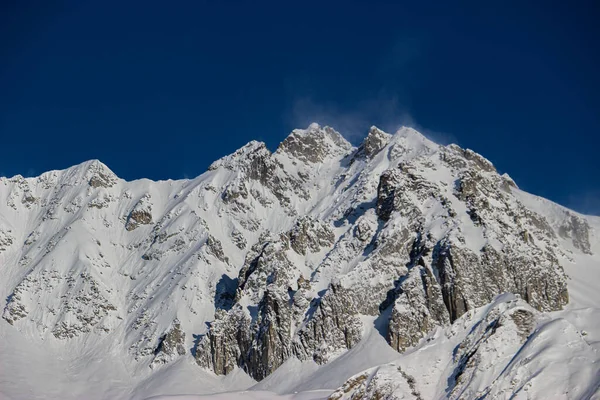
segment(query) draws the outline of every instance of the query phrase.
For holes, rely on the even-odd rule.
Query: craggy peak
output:
[[[18,369],[27,357],[42,356],[39,368],[78,366],[82,374],[93,373],[115,383],[114,398],[144,398],[158,392],[150,382],[173,380],[175,376],[194,377],[189,390],[209,392],[250,388],[277,393],[307,392],[307,398],[496,398],[523,390],[545,398],[567,391],[583,398],[597,390],[598,358],[595,322],[600,320],[593,286],[599,284],[600,220],[577,213],[518,189],[507,174],[502,175],[481,155],[456,145],[440,146],[409,127],[390,134],[373,126],[357,148],[332,128],[311,124],[307,129],[295,129],[272,154],[263,143],[254,141],[213,163],[206,173],[190,180],[122,180],[96,159],[61,171],[51,171],[34,178],[13,177],[0,179],[0,258],[3,271],[2,354],[11,354]],[[108,396],[104,383],[93,381],[82,391],[88,398]],[[9,351],[8,347],[31,342],[21,356]],[[92,370],[85,359],[111,359]],[[564,376],[549,386],[544,376]]]
[[[83,1],[7,1],[0,10],[0,400],[600,400],[600,46],[600,2],[319,1]]]

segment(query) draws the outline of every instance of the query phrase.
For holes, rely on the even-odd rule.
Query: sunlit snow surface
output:
[[[138,399],[175,400],[220,399],[275,399],[298,400],[325,399],[354,375],[361,374],[397,386],[397,398],[416,398],[395,378],[398,368],[415,378],[416,388],[423,399],[463,398],[507,398],[514,392],[517,399],[599,399],[600,381],[600,217],[585,217],[591,227],[592,255],[584,254],[565,239],[561,243],[568,253],[560,261],[569,276],[570,304],[562,311],[539,315],[536,328],[524,344],[517,343],[513,331],[501,332],[489,341],[463,389],[452,392],[448,391],[458,363],[452,358],[459,344],[475,332],[489,313],[521,306],[519,300],[510,294],[501,295],[491,304],[468,312],[450,327],[441,328],[401,355],[388,346],[374,318],[364,318],[365,333],[361,342],[325,365],[290,358],[271,375],[258,384],[239,369],[226,376],[218,376],[199,367],[191,356],[182,357],[157,369],[150,369],[147,363],[135,363],[115,341],[121,340],[128,347],[137,343],[117,317],[107,322],[111,334],[74,337],[67,342],[54,340],[39,326],[19,330],[0,319],[0,399]],[[214,310],[210,290],[223,274],[236,276],[235,266],[243,264],[243,253],[223,240],[225,254],[232,258],[229,266],[206,255],[212,263],[211,269],[196,272],[187,264],[149,271],[134,281],[133,274],[145,265],[138,259],[126,260],[120,270],[132,276],[111,276],[107,269],[96,276],[99,281],[112,279],[116,290],[127,291],[154,301],[148,316],[164,329],[178,314],[188,332],[202,333]],[[153,182],[145,180],[131,182],[117,181],[119,188],[125,184],[132,198],[116,202],[115,216],[125,215],[144,193],[151,193],[154,208],[175,215],[173,228],[184,230],[191,243],[206,241],[205,222],[217,238],[231,235],[232,225],[222,223],[212,188],[235,182],[235,170],[220,169],[210,171],[194,180]],[[56,261],[63,261],[71,268],[83,268],[82,263],[103,259],[116,263],[137,233],[107,227],[94,211],[82,222],[77,220],[63,233],[73,245],[58,246],[54,251]],[[336,159],[324,162],[317,173],[311,202],[292,201],[301,214],[310,214],[324,219],[336,211],[335,204],[349,200],[351,193],[318,186],[318,178],[327,183],[337,178]],[[13,289],[29,271],[14,267],[20,260],[0,254],[0,295],[4,305]],[[514,193],[524,205],[547,218],[551,225],[561,220],[564,209],[554,203],[514,189]],[[256,217],[264,221],[263,228],[276,232],[287,230],[294,219],[279,210],[257,207]],[[10,227],[19,242],[25,242],[38,221],[27,221],[32,226],[22,227],[19,213],[0,213],[0,225]],[[407,141],[412,153],[427,152],[433,144],[425,139],[405,133],[395,140]],[[171,291],[151,288],[196,285],[198,297],[186,297],[185,291],[175,303]],[[380,154],[369,172],[375,177],[390,166],[387,158]],[[96,247],[87,244],[91,231],[102,240],[102,258]],[[82,195],[66,187],[63,194],[76,206]],[[323,289],[334,276],[325,270],[315,290]],[[49,308],[58,299],[41,297],[30,300]],[[283,156],[280,161],[292,175],[299,168]],[[191,197],[200,202],[200,208],[192,213],[185,203]],[[467,233],[475,248],[480,248],[477,232]],[[99,203],[110,196],[112,191],[98,193]],[[50,219],[51,229],[61,229],[60,221]],[[83,168],[71,170],[74,175],[85,173]],[[466,229],[477,230],[466,218]],[[51,324],[45,315],[35,320]],[[191,335],[186,340],[187,347],[194,345]],[[194,277],[186,281],[181,277],[189,273]],[[116,304],[126,310],[131,304]],[[250,143],[248,148],[255,149],[258,144]],[[88,179],[84,175],[68,179]],[[120,244],[109,249],[111,241]],[[248,237],[250,244],[259,238]],[[44,255],[31,253],[33,259]],[[119,301],[116,295],[110,301]]]

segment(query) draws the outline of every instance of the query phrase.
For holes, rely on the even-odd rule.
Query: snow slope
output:
[[[50,171],[36,178],[0,178],[0,298],[4,300],[0,332],[0,399],[70,399],[271,398],[275,399],[360,398],[600,398],[600,218],[581,215],[518,189],[509,177],[498,175],[490,162],[475,153],[453,146],[439,146],[408,127],[391,136],[373,127],[360,148],[354,148],[332,129],[315,125],[294,131],[273,154],[256,141],[215,162],[206,173],[192,180],[125,182],[99,161],[90,161],[63,171]],[[440,248],[447,244],[455,271],[468,275],[445,282]],[[239,329],[251,341],[250,353],[239,352],[245,342],[226,335]],[[561,285],[565,270],[569,302],[563,309]],[[462,292],[464,306],[447,292],[449,285]],[[434,283],[420,292],[420,278]],[[509,268],[489,281],[489,272]]]

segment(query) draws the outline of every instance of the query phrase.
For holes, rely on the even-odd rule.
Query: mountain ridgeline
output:
[[[305,130],[295,130],[271,153],[262,142],[252,142],[212,164],[207,172],[192,180],[125,182],[99,161],[89,161],[65,170],[47,172],[36,178],[0,178],[0,265],[3,271],[0,298],[4,300],[2,320],[28,336],[82,349],[107,340],[134,363],[157,369],[182,357],[192,357],[199,367],[224,376],[239,368],[260,382],[291,358],[325,365],[362,341],[368,324],[375,325],[390,347],[401,353],[426,340],[438,328],[448,327],[477,308],[493,303],[499,294],[512,293],[511,306],[486,313],[487,323],[515,331],[515,341],[526,340],[540,312],[560,310],[569,302],[567,279],[560,262],[574,251],[591,254],[591,228],[585,218],[566,210],[553,222],[523,204],[520,191],[508,174],[500,175],[488,159],[456,145],[440,146],[408,127],[392,135],[373,127],[360,146],[354,147],[333,129],[312,124]],[[366,394],[379,378],[375,372],[366,372],[331,395],[338,400],[360,386]],[[419,398],[410,376],[394,366],[397,382]],[[455,360],[463,377],[473,354],[458,348]],[[491,334],[480,326],[467,339],[473,343]]]

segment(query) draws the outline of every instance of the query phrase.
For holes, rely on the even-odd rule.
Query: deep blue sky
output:
[[[305,127],[311,120],[332,125],[356,143],[372,124],[391,130],[402,124],[414,125],[441,142],[455,142],[485,155],[503,172],[508,172],[522,188],[584,212],[600,214],[600,46],[599,7],[592,2],[463,2],[461,7],[444,2],[365,2],[289,2],[173,1],[4,1],[0,6],[0,175],[36,175],[46,170],[64,168],[94,157],[103,161],[121,177],[163,179],[197,176],[214,160],[257,138],[273,148],[295,127]]]

